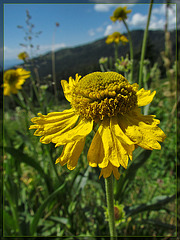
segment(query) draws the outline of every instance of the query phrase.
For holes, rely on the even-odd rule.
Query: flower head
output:
[[[117,201],[114,205],[114,217],[116,226],[117,226],[121,225],[119,224],[126,221],[125,220],[126,214],[124,210],[124,205],[122,204],[118,204]],[[108,210],[106,207],[104,207],[105,211],[105,220],[108,221],[109,221],[109,217]]]
[[[71,103],[71,109],[60,112],[53,112],[46,115],[38,114],[39,117],[34,117],[31,121],[35,124],[30,126],[30,129],[36,129],[34,135],[41,136],[40,142],[46,144],[51,142],[56,144],[56,147],[64,145],[63,151],[61,155],[55,162],[63,165],[67,164],[67,168],[71,170],[76,167],[79,157],[84,147],[86,137],[93,129],[93,125],[98,128],[93,139],[88,152],[87,158],[90,166],[95,167],[99,166],[102,170],[100,176],[107,178],[113,173],[117,180],[120,176],[118,169],[121,166],[127,168],[129,157],[132,161],[132,154],[136,146],[151,150],[156,149],[161,149],[161,145],[157,142],[163,142],[166,136],[163,131],[156,125],[161,122],[155,118],[154,114],[146,116],[142,115],[139,107],[149,104],[154,99],[155,91],[151,93],[150,90],[144,90],[143,88],[138,91],[138,85],[129,83],[122,75],[115,72],[94,72],[83,77],[76,75],[75,81],[71,76],[69,79],[69,84],[66,80],[62,80],[61,82],[66,99]]]
[[[99,60],[99,64],[106,64],[108,61],[108,57],[101,57]]]
[[[130,14],[132,10],[125,10],[127,9],[126,5],[125,7],[120,7],[116,8],[114,12],[113,11],[113,16],[110,17],[110,19],[114,22],[116,22],[118,19],[118,21],[122,21],[126,19],[127,19],[127,15],[129,12]]]
[[[108,36],[106,40],[106,43],[109,44],[113,42],[114,42],[118,44],[119,42],[123,42],[121,43],[125,44],[129,41],[128,40],[125,36],[118,32],[114,32],[114,33]]]
[[[19,68],[15,70],[13,69],[7,70],[4,74],[4,82],[2,86],[3,88],[4,86],[4,95],[8,95],[8,97],[11,93],[16,94],[17,94],[18,90],[21,89],[22,89],[22,84],[26,81],[24,80],[30,77],[30,71],[27,71],[22,68]]]
[[[20,60],[24,60],[25,61],[28,57],[29,59],[29,56],[27,52],[21,52],[18,56],[18,57]]]
[[[131,59],[130,61],[127,54],[126,58],[125,59],[122,55],[121,58],[122,59],[117,59],[116,63],[115,64],[116,68],[120,71],[128,72],[130,70],[132,63]]]

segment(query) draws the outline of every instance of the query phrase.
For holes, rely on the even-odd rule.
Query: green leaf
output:
[[[156,226],[157,227],[158,226],[162,228],[174,230],[176,229],[176,226],[171,224],[164,223],[156,219],[148,219],[146,220],[147,219],[143,220],[143,224],[149,224],[147,225],[151,224]]]
[[[152,199],[152,200],[145,204],[141,204],[137,206],[133,206],[125,209],[126,213],[126,217],[127,217],[137,214],[141,212],[153,210],[158,210],[164,208],[164,205],[172,201],[176,198],[176,196],[175,194],[171,196],[158,196]]]
[[[16,200],[18,199],[13,198],[12,193],[12,188],[10,186],[9,182],[6,181],[5,186],[5,198],[8,200],[10,209],[11,209],[12,217],[15,227],[15,235],[21,235],[21,231],[19,223],[18,206],[17,207]]]
[[[3,210],[3,225],[4,235],[8,235],[15,234],[16,232],[16,224],[13,217],[12,218],[12,214],[11,216],[7,211]]]
[[[72,188],[71,190],[72,200],[74,200],[79,193],[85,186],[88,180],[89,173],[90,169],[90,166],[88,166],[84,174],[82,175],[81,175],[78,173],[75,178],[73,182]]]
[[[66,225],[67,225],[69,221],[67,218],[59,217],[51,216],[47,218],[49,219],[47,220],[55,221],[53,222],[60,223]]]
[[[43,203],[42,203],[40,207],[34,216],[34,217],[30,225],[30,233],[33,237],[34,235],[35,234],[37,229],[38,223],[43,213],[43,212],[50,201],[64,188],[66,183],[65,183],[63,184],[56,190],[50,195],[49,196],[49,197],[45,199]]]

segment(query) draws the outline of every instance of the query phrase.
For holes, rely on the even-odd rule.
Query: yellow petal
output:
[[[53,138],[59,136],[66,131],[69,131],[75,125],[77,121],[79,116],[74,114],[73,110],[71,109],[60,112],[54,112],[50,113],[47,115],[43,115],[40,113],[37,115],[40,117],[35,117],[30,120],[34,123],[35,123],[35,125],[31,125],[29,129],[37,129],[34,134],[34,135],[38,136],[42,136],[43,137],[39,140],[43,143],[47,144],[51,142]]]
[[[99,178],[103,175],[104,178],[107,178],[111,175],[112,171],[112,165],[110,162],[107,167],[101,169],[101,172]]]
[[[101,135],[103,145],[104,153],[104,158],[102,162],[98,164],[100,168],[105,168],[108,164],[110,160],[111,162],[114,166],[118,167],[120,166],[117,155],[117,149],[115,145],[117,143],[114,141],[114,137],[111,132],[110,125],[110,118],[104,118],[98,130],[100,135]]]
[[[69,84],[66,80],[61,80],[61,84],[63,89],[64,95],[69,102],[71,102],[72,98],[72,95],[71,88]]]
[[[79,140],[84,137],[85,137],[92,131],[93,125],[93,120],[89,121],[91,120],[80,119],[76,127],[73,128],[67,131],[52,139],[52,142],[55,143],[56,143],[56,145],[55,147],[62,145],[64,145],[70,142]]]
[[[156,93],[156,91],[155,91],[151,93],[151,92],[150,90],[146,90],[144,88],[140,89],[137,93],[137,98],[138,106],[141,107],[139,106],[144,106],[150,103],[153,99]]]
[[[120,177],[120,174],[118,170],[118,168],[113,166],[113,172],[114,176],[118,181]]]
[[[157,149],[161,149],[161,145],[157,142],[163,142],[166,137],[164,133],[157,125],[160,121],[156,119],[152,118],[155,117],[152,115],[144,116],[136,111],[136,115],[131,113],[132,114],[127,114],[121,117],[122,128],[124,128],[125,134],[137,145],[143,148],[150,150]]]
[[[104,151],[102,139],[100,133],[99,135],[99,131],[97,131],[93,139],[89,149],[88,152],[87,156],[88,162],[91,167],[97,167],[97,164],[101,163],[103,161],[104,157]]]
[[[83,138],[78,141],[68,143],[64,146],[63,151],[60,157],[56,160],[56,164],[59,163],[61,164],[61,166],[65,165],[67,162],[67,167],[69,170],[73,170],[76,166],[80,155],[83,150],[85,142],[85,138]]]
[[[112,117],[111,122],[110,120],[111,128],[117,138],[122,142],[126,144],[131,145],[135,143],[131,141],[127,135],[125,135],[125,134],[122,130],[120,126],[118,121],[118,117]]]
[[[88,157],[89,165],[93,167],[97,167],[97,163],[100,168],[106,168],[110,162],[114,167],[118,167],[121,165],[125,168],[127,168],[128,164],[128,154],[132,160],[132,153],[135,147],[133,142],[127,137],[127,140],[123,131],[118,129],[118,133],[122,135],[124,134],[124,136],[118,138],[116,134],[116,128],[112,126],[115,124],[116,126],[117,121],[113,120],[113,118],[105,118],[101,123],[98,130],[95,135],[92,142],[88,152]],[[133,145],[131,146],[124,142],[127,142]],[[123,141],[122,142],[119,140],[123,139]],[[125,139],[127,141],[124,141],[124,137]]]
[[[75,80],[71,77],[69,77],[69,83],[65,80],[61,80],[61,83],[63,90],[65,96],[68,101],[71,102],[72,98],[72,87],[78,82],[81,77],[81,76],[77,74],[76,73]]]
[[[114,175],[117,180],[120,178],[120,173],[118,172],[118,168],[113,166],[110,162],[107,167],[101,169],[101,172],[99,178],[103,175],[104,178],[108,178],[112,173],[112,171]]]
[[[41,143],[45,143],[46,144],[51,142],[56,143],[60,142],[58,140],[62,135],[67,133],[68,132],[73,128],[76,123],[78,119],[78,116],[76,115],[73,116],[67,119],[63,120],[59,121],[61,122],[50,123],[52,124],[47,124],[44,126],[43,133],[44,136],[40,138]],[[63,145],[65,144],[60,144]]]

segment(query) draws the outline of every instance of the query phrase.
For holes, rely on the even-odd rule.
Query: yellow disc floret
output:
[[[123,114],[128,112],[137,105],[137,94],[136,96],[137,88],[137,84],[130,85],[126,79],[122,75],[115,72],[96,72],[89,74],[84,77],[77,82],[72,88],[72,94],[71,103],[72,107],[78,114],[87,119],[92,119],[96,121],[101,120],[107,116],[109,117],[116,116],[118,113]]]

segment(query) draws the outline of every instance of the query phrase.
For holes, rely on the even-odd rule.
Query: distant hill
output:
[[[103,38],[98,40],[91,43],[76,47],[62,49],[55,52],[56,66],[56,76],[58,84],[56,84],[60,87],[59,81],[62,79],[67,79],[71,76],[73,76],[77,73],[83,76],[91,72],[96,71],[100,71],[99,64],[99,59],[102,57],[114,57],[114,45],[112,44],[107,45],[105,42],[106,38]],[[148,39],[146,55],[146,60],[147,58],[152,62],[150,63],[158,62],[160,67],[163,69],[163,64],[160,53],[164,50],[164,31],[149,31],[148,35]],[[45,83],[48,75],[52,73],[52,55],[50,51],[49,53],[34,59],[38,68],[38,70],[41,82]],[[142,42],[144,31],[142,30],[136,30],[131,32],[133,44],[134,51],[135,65],[136,70],[138,70],[141,51]],[[129,53],[129,44],[119,46],[119,56],[126,56],[127,53]],[[176,47],[176,33],[174,30],[171,34],[172,46],[173,54],[175,57]],[[135,71],[135,78],[136,76],[138,71]]]

